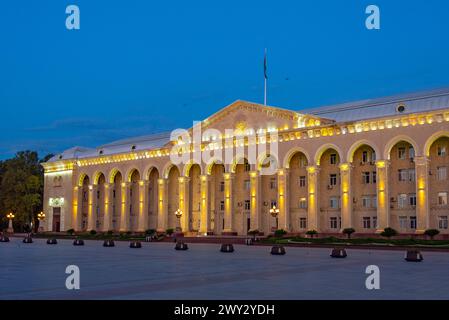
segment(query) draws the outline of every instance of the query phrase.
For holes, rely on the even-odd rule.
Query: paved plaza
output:
[[[35,239],[33,244],[23,244],[20,238],[12,238],[10,243],[0,243],[0,299],[212,299],[449,299],[449,253],[424,252],[424,261],[420,263],[409,263],[404,260],[404,251],[349,250],[347,259],[330,259],[328,249],[314,248],[287,248],[286,256],[273,256],[269,254],[270,247],[236,245],[234,253],[221,253],[217,244],[189,244],[189,251],[175,251],[173,243],[143,243],[142,249],[131,249],[128,242],[116,242],[116,247],[106,248],[98,241],[85,241],[86,246],[76,247],[68,240],[59,240],[56,246],[47,245],[43,239]],[[367,290],[365,286],[365,268],[369,265],[377,265],[380,269],[380,290]],[[68,265],[77,265],[80,269],[80,290],[67,290],[65,286],[66,277],[65,270]]]

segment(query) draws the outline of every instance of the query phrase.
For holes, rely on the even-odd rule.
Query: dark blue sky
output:
[[[449,85],[449,0],[403,1],[380,0],[288,1],[146,1],[79,0],[65,1],[43,0],[3,1],[0,5],[0,101],[1,119],[0,158],[10,157],[17,151],[27,149],[37,150],[42,154],[61,151],[75,145],[91,147],[118,139],[182,127],[189,127],[193,120],[201,120],[237,99],[263,102],[263,51],[268,48],[269,78],[269,105],[296,109],[439,87]],[[365,7],[374,3],[381,8],[381,31],[370,31],[365,28]],[[81,12],[81,30],[71,32],[65,28],[65,7],[70,4],[78,5]]]

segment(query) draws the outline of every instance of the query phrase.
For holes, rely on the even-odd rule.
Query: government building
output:
[[[449,150],[449,88],[442,89],[310,109],[291,110],[243,101],[236,101],[185,131],[183,137],[174,138],[173,133],[164,133],[118,141],[95,148],[74,147],[55,156],[43,165],[45,170],[44,210],[46,217],[42,222],[45,230],[57,232],[66,230],[106,232],[110,230],[140,232],[150,229],[164,231],[171,228],[189,235],[246,235],[251,229],[267,235],[277,228],[301,235],[312,229],[324,234],[337,234],[346,228],[354,228],[357,233],[375,234],[389,226],[404,234],[421,234],[427,229],[437,229],[448,236]],[[202,132],[195,141],[197,126]]]

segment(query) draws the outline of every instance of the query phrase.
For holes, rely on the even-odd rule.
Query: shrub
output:
[[[392,228],[386,227],[388,228],[385,228],[383,232],[382,231],[381,236],[386,237],[389,239],[392,237],[397,235],[398,234],[396,230]]]
[[[440,232],[439,230],[435,229],[427,229],[427,231],[426,229],[424,233],[427,237],[428,236],[433,240],[435,236],[437,236]]]
[[[314,236],[318,234],[319,233],[315,230],[309,230],[306,232],[306,236],[307,235],[311,236],[312,239]]]
[[[353,228],[346,228],[342,231],[344,235],[345,234],[346,234],[349,240],[351,238],[351,234],[355,232],[355,229]]]
[[[74,235],[75,231],[74,229],[68,229],[66,232],[70,235]]]
[[[154,229],[147,229],[145,232],[145,234],[149,236],[153,236],[156,232],[156,230]]]
[[[92,230],[88,233],[90,233],[90,235],[96,235],[97,234],[96,230]]]
[[[126,234],[127,235],[131,235],[133,233],[131,231],[127,231]]]
[[[113,230],[108,230],[107,233],[107,235],[113,235]]]
[[[282,229],[276,229],[274,233],[275,237],[278,237],[279,238],[285,235],[286,233],[287,235],[287,231],[286,231]]]
[[[170,236],[170,235],[174,233],[174,229],[172,228],[168,228],[170,229],[166,229],[166,234]]]

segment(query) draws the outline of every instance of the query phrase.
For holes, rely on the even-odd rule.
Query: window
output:
[[[363,172],[362,175],[362,183],[365,184],[369,184],[370,182],[370,172]]]
[[[373,228],[377,228],[377,217],[372,217],[372,226]]]
[[[302,229],[306,229],[307,227],[307,219],[305,218],[300,218],[299,221],[299,228]]]
[[[244,166],[244,170],[245,172],[249,172],[251,169],[250,164],[247,162],[245,162]]]
[[[377,157],[376,159],[376,153],[373,151],[371,155],[371,161],[374,161],[372,162],[376,161]]]
[[[408,172],[408,177],[410,182],[414,182],[415,180],[415,169],[409,169]]]
[[[441,229],[448,229],[448,217],[446,216],[439,216],[438,219],[438,228]]]
[[[271,178],[270,181],[270,189],[276,189],[277,187],[277,182],[275,178]]]
[[[362,204],[363,208],[370,208],[371,206],[371,198],[368,196],[363,196],[362,199]]]
[[[409,148],[409,157],[412,161],[415,157],[415,151],[413,147],[411,145]]]
[[[371,227],[371,218],[369,217],[363,217],[363,228],[366,229],[370,229]]]
[[[330,174],[330,177],[329,182],[330,186],[336,186],[337,184],[337,175],[335,174]]]
[[[337,154],[331,154],[330,157],[330,164],[334,164],[333,165],[337,164]]]
[[[401,229],[407,229],[408,223],[408,221],[407,216],[400,216],[399,219],[399,225]]]
[[[446,146],[438,146],[437,153],[438,156],[442,157],[446,156]]]
[[[306,185],[306,177],[304,176],[300,176],[299,179],[299,187],[305,187]]]
[[[337,221],[337,217],[331,217],[330,220],[330,228],[332,229],[336,229],[338,228]]]
[[[416,206],[416,194],[410,194],[408,195],[409,199],[409,205],[412,206]]]
[[[116,191],[114,188],[113,193],[113,198],[116,198]]]
[[[377,208],[377,196],[375,196],[377,195],[373,196],[372,200],[372,204],[373,208]]]
[[[410,219],[410,229],[416,229],[417,225],[417,223],[416,216],[411,216]]]
[[[97,191],[97,199],[100,199],[100,191]]]
[[[270,204],[270,208],[277,207],[277,201],[275,200],[271,200]]]
[[[249,210],[251,209],[250,200],[245,200],[244,204],[244,208],[245,210]]]
[[[299,162],[300,169],[301,168],[303,168],[307,166],[308,165],[307,160],[304,156],[301,156]]]
[[[438,194],[438,205],[442,206],[446,206],[447,204],[447,192],[441,192],[439,193]]]
[[[224,211],[225,209],[225,202],[224,201],[220,201],[220,211]]]
[[[403,160],[405,159],[406,155],[406,151],[404,147],[399,147],[398,150],[398,159]]]
[[[438,166],[437,171],[438,180],[442,181],[447,179],[447,167],[439,167]]]
[[[250,190],[250,180],[245,180],[244,183],[244,190]]]
[[[369,162],[369,156],[367,151],[363,151],[362,154],[362,162],[364,163]]]
[[[299,208],[304,209],[308,208],[307,207],[307,199],[305,198],[300,198],[299,203]]]
[[[330,200],[330,208],[337,209],[339,208],[339,198],[337,197],[331,197]]]
[[[399,195],[398,196],[398,208],[405,208],[407,204],[407,195],[405,194],[401,194]]]
[[[374,171],[372,173],[372,183],[375,184],[377,183],[377,173],[378,172]]]
[[[399,169],[398,172],[398,177],[399,181],[408,181],[408,170],[403,169]]]
[[[219,188],[220,192],[224,192],[225,187],[225,183],[224,182],[220,182],[220,190]]]

